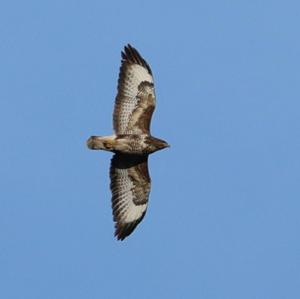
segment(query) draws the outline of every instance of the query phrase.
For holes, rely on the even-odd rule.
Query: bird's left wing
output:
[[[117,135],[128,134],[135,134],[150,133],[150,124],[152,115],[155,108],[155,96],[154,83],[151,69],[147,62],[142,57],[134,47],[127,45],[122,53],[122,59],[118,82],[118,92],[116,97],[113,118],[114,129]]]
[[[111,183],[110,185],[112,193],[112,203],[113,215],[115,223],[115,235],[117,239],[122,240],[132,233],[135,228],[141,221],[145,215],[147,208],[148,201],[151,185],[151,181],[148,170],[148,156],[119,154],[120,153],[114,155],[111,161],[110,173]]]

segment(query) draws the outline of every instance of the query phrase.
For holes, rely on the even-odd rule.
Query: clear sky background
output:
[[[59,299],[138,298],[271,299],[300,298],[300,62],[300,6],[299,1],[88,1],[3,1],[0,6],[0,185],[0,299]],[[103,135],[112,133],[112,114],[122,47],[128,42],[137,48],[151,65],[156,82],[157,105],[152,124],[152,134],[168,141],[172,147],[149,157],[152,183],[148,213],[134,233],[123,242],[116,241],[113,236],[108,171],[111,153],[89,151],[84,143],[90,135]]]

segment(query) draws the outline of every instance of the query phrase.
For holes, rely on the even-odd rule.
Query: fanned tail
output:
[[[89,149],[94,150],[98,150],[113,151],[115,148],[115,137],[113,136],[91,136],[87,141],[87,145]]]

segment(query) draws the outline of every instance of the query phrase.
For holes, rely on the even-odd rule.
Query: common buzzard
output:
[[[149,154],[170,146],[166,141],[153,137],[150,132],[150,124],[156,101],[152,72],[149,65],[142,57],[135,48],[128,44],[122,53],[122,58],[118,82],[118,88],[113,115],[113,125],[115,134],[110,136],[91,136],[87,141],[88,147],[93,150],[103,150],[110,151],[115,153],[111,161],[110,172],[112,199],[113,218],[115,222],[115,235],[119,241],[130,235],[143,218],[146,212],[151,185],[151,181],[148,170],[148,158]]]

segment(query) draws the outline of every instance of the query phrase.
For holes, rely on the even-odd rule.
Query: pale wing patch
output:
[[[138,88],[141,83],[145,81],[150,82],[148,83],[153,83],[153,79],[152,77],[145,68],[141,66],[136,64],[132,65],[126,63],[125,65],[126,69],[123,80],[124,80],[123,85],[122,91],[122,96],[135,100],[138,93]]]
[[[150,179],[147,166],[147,157],[137,157],[130,155],[117,154],[112,158],[110,171],[112,198],[112,204],[114,220],[116,223],[116,229],[115,234],[117,238],[122,240],[130,234],[140,222],[143,218],[146,212],[148,199],[150,191]]]
[[[138,205],[134,203],[135,199],[134,188],[138,188],[134,184],[132,179],[130,178],[128,169],[122,169],[114,168],[114,185],[112,190],[113,194],[113,207],[116,209],[115,214],[117,215],[118,221],[122,222],[127,223],[135,221],[140,218],[147,208],[147,204],[140,204]]]
[[[153,79],[149,65],[146,62],[134,48],[129,46],[124,48],[125,53],[121,54],[123,58],[120,70],[118,85],[118,93],[116,98],[113,118],[114,128],[116,134],[130,134],[127,127],[133,112],[136,108],[138,104],[139,100],[138,94],[139,92],[139,88],[142,82],[146,82],[153,85]]]

